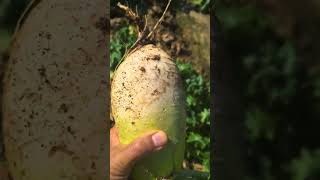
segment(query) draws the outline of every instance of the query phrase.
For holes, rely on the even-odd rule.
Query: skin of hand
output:
[[[118,134],[118,130],[114,126],[110,131],[110,180],[128,180],[131,170],[134,165],[138,160],[151,153],[159,150],[163,148],[166,144],[168,140],[166,134],[162,131],[153,132],[147,133],[143,136],[138,138],[130,144],[126,145],[120,143]]]

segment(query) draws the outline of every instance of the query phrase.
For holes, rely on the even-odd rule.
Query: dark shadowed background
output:
[[[320,6],[319,1],[313,0],[302,1],[290,0],[220,0],[215,3],[215,13],[219,22],[217,24],[220,34],[218,46],[223,59],[218,59],[217,71],[224,71],[221,76],[227,76],[228,82],[216,82],[217,89],[230,96],[219,99],[220,104],[227,103],[223,107],[230,117],[233,111],[239,117],[223,123],[226,131],[216,130],[222,134],[222,143],[229,140],[228,136],[232,135],[236,139],[244,143],[228,150],[230,155],[237,154],[242,157],[234,158],[242,161],[240,163],[230,167],[229,174],[236,172],[243,166],[247,179],[272,180],[290,179],[295,180],[313,180],[320,179],[320,152],[318,140],[320,136],[317,123],[320,119],[320,58],[319,54]],[[233,127],[229,131],[227,127]],[[217,147],[222,144],[217,143]]]

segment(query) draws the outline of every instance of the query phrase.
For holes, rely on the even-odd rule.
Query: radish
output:
[[[11,175],[13,180],[106,180],[108,176],[108,140],[107,111],[109,102],[107,97],[108,87],[108,75],[105,70],[108,66],[106,48],[107,38],[106,25],[108,21],[108,2],[104,0],[89,1],[85,0],[33,0],[19,21],[10,51],[10,57],[6,69],[3,84],[4,88],[3,97],[3,132],[5,148],[5,154]]]
[[[159,130],[163,130],[167,134],[169,141],[165,148],[146,157],[137,163],[132,172],[132,178],[135,180],[149,180],[169,177],[174,173],[182,168],[182,162],[184,158],[186,117],[185,106],[185,93],[182,86],[182,82],[175,64],[171,57],[160,48],[152,44],[142,42],[148,42],[144,32],[142,31],[138,40],[125,56],[123,61],[116,70],[113,77],[111,89],[111,96],[112,114],[115,121],[115,125],[119,131],[120,142],[127,145],[140,136],[147,132]],[[129,8],[122,8],[127,10]]]

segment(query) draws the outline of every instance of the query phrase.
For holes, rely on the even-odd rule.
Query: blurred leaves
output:
[[[246,105],[245,120],[245,126],[247,130],[246,138],[248,143],[248,160],[249,166],[248,179],[271,180],[275,179],[312,180],[320,178],[320,173],[310,173],[318,171],[320,161],[316,149],[320,147],[318,141],[319,137],[318,128],[314,124],[320,120],[320,61],[311,61],[308,53],[311,49],[301,49],[298,41],[289,39],[290,35],[279,34],[277,25],[270,20],[277,17],[268,16],[262,11],[263,7],[258,8],[257,4],[252,1],[220,1],[216,12],[223,35],[226,51],[234,63],[235,68],[244,75],[245,81],[241,82],[246,93],[244,101]],[[295,38],[303,43],[304,36]],[[299,27],[297,23],[294,27],[303,31],[304,27]],[[299,37],[302,33],[297,31],[294,35]],[[279,2],[278,9],[283,1]],[[278,0],[273,3],[275,7]]]
[[[249,139],[250,137],[251,141],[254,141],[261,137],[270,140],[268,141],[272,141],[274,137],[275,126],[275,122],[276,118],[271,116],[273,115],[267,112],[264,112],[258,109],[259,108],[255,108],[252,110],[247,111],[246,126],[248,128],[249,134]]]
[[[302,149],[301,156],[293,160],[290,167],[290,171],[292,172],[292,179],[295,180],[312,180],[320,177],[320,150],[316,150],[312,152],[309,151],[305,149]]]
[[[115,32],[111,38],[110,49],[110,72],[111,78],[115,69],[119,63],[123,56],[127,50],[129,48],[132,46],[136,39],[136,35],[134,32],[132,27],[130,26],[126,26],[128,27],[124,27],[120,28],[117,32]]]
[[[271,89],[265,98],[268,102],[269,105],[279,102],[284,102],[282,103],[288,104],[290,99],[296,94],[297,87],[297,64],[296,59],[295,50],[291,43],[288,42],[278,47],[276,44],[268,43],[264,44],[260,49],[258,49],[256,53],[243,58],[245,59],[243,61],[248,74],[252,74],[249,78],[248,91],[248,95],[253,97],[258,96],[266,90],[271,88]]]

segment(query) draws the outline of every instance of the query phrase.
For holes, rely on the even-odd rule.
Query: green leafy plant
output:
[[[125,53],[127,49],[131,47],[135,41],[136,39],[136,35],[133,31],[133,28],[130,26],[126,26],[121,28],[111,37],[110,50],[110,69],[111,75],[110,73],[111,77],[115,69],[120,62],[121,59]]]
[[[187,95],[186,104],[187,102],[187,144],[186,157],[188,161],[202,164],[205,171],[209,171],[210,167],[210,107],[209,109],[210,101],[210,81],[206,82],[202,76],[195,71],[190,63],[185,63],[181,61],[177,61],[177,66],[182,76]]]

